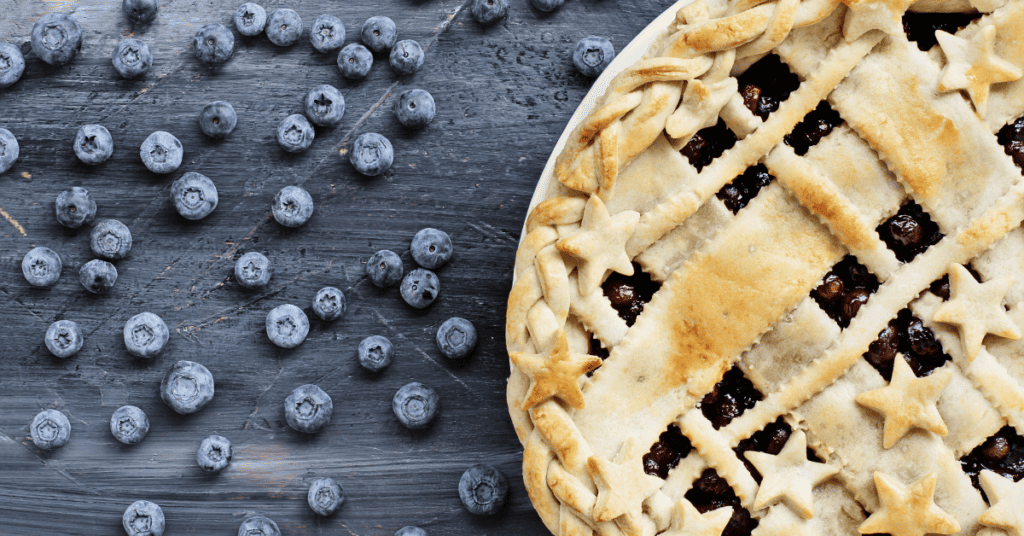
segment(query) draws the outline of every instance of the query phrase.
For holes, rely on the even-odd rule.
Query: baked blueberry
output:
[[[82,348],[84,341],[83,336],[79,327],[75,322],[68,320],[59,320],[51,324],[48,328],[45,337],[45,343],[49,351],[55,356],[61,358],[68,358],[78,353]]]
[[[251,37],[259,34],[264,31],[267,20],[267,15],[265,9],[260,5],[253,3],[243,3],[237,10],[234,15],[234,22],[237,30],[244,36]]]
[[[265,287],[269,282],[272,272],[268,258],[257,252],[248,252],[239,258],[236,262],[234,269],[235,280],[244,288],[249,289],[259,289]]]
[[[471,0],[470,5],[470,13],[473,19],[479,23],[485,25],[491,25],[496,23],[507,16],[509,5],[507,0]]]
[[[346,312],[346,298],[342,291],[334,287],[324,287],[318,291],[313,300],[312,307],[315,314],[321,319],[325,321],[332,321],[341,317]]]
[[[287,227],[299,227],[308,221],[313,211],[313,202],[309,193],[304,189],[298,186],[286,186],[275,195],[272,205],[273,216],[278,223]]]
[[[346,32],[342,21],[334,16],[325,14],[317,17],[314,21],[310,29],[310,40],[313,47],[319,52],[324,53],[341,48],[346,38]]]
[[[387,288],[401,281],[404,270],[403,264],[399,256],[390,250],[380,250],[375,253],[368,259],[366,271],[372,283],[381,288]]]
[[[422,65],[424,60],[424,53],[422,48],[417,41],[411,40],[400,40],[391,49],[389,60],[390,65],[395,72],[402,75],[411,75],[418,71]]]
[[[113,149],[112,137],[109,132],[104,126],[97,124],[88,124],[79,128],[74,141],[73,149],[77,157],[84,163],[90,165],[96,165],[105,161],[111,156]]]
[[[407,273],[402,281],[400,288],[400,292],[403,299],[411,306],[419,309],[424,308],[432,304],[436,299],[440,290],[440,284],[438,278],[433,272],[422,268],[418,268]]]
[[[123,331],[123,335],[126,348],[132,354],[139,357],[150,358],[159,354],[167,343],[169,336],[168,328],[163,320],[156,314],[149,312],[143,312],[134,316],[126,322]]]
[[[556,10],[562,6],[565,0],[530,0],[531,5],[538,10],[546,13],[551,12]]]
[[[392,361],[394,354],[394,347],[390,340],[383,336],[377,335],[373,335],[363,339],[358,346],[358,359],[361,366],[372,372],[379,372],[388,366]]]
[[[264,516],[257,515],[248,518],[240,525],[237,536],[281,536],[278,526],[273,520]]]
[[[373,63],[373,57],[371,52],[363,45],[356,43],[352,43],[343,47],[339,54],[337,60],[337,64],[340,71],[345,78],[352,80],[364,78],[370,71]]]
[[[112,288],[116,281],[118,276],[116,268],[110,263],[106,261],[98,259],[93,259],[82,266],[79,272],[80,281],[84,288],[90,292],[95,293],[104,292]]]
[[[206,176],[195,172],[188,172],[173,182],[171,188],[171,200],[178,213],[183,217],[190,220],[198,220],[206,217],[215,209],[219,201],[217,189],[213,182]]]
[[[131,249],[132,245],[132,236],[130,230],[120,220],[108,219],[99,222],[94,226],[90,234],[90,247],[94,254],[104,259],[113,260],[125,258]]]
[[[397,41],[397,30],[394,21],[388,17],[384,16],[375,16],[367,19],[361,29],[361,39],[364,45],[372,51],[378,53],[390,50]]]
[[[349,155],[350,161],[357,171],[364,175],[371,176],[378,176],[384,173],[391,167],[394,157],[393,147],[388,139],[377,133],[371,132],[360,135],[353,143]]]
[[[119,42],[112,51],[111,58],[113,66],[122,78],[135,78],[148,72],[152,66],[153,58],[151,51],[146,43],[136,38],[126,38]]]
[[[126,405],[118,408],[112,415],[110,421],[110,429],[113,436],[122,443],[130,445],[136,444],[142,441],[148,433],[150,426],[148,418],[142,410],[136,406]]]
[[[394,536],[428,536],[426,531],[420,527],[414,526],[407,526],[400,529],[396,532]]]
[[[319,126],[328,127],[333,127],[339,124],[344,116],[345,108],[344,98],[340,92],[332,86],[325,84],[317,87],[308,92],[305,98],[305,114],[311,122]]]
[[[62,66],[72,61],[80,50],[82,45],[82,31],[77,21],[72,17],[66,14],[53,12],[43,16],[36,21],[31,31],[31,47],[34,53],[45,62],[51,65]]]
[[[278,46],[290,46],[296,43],[299,39],[301,35],[303,26],[301,18],[295,10],[286,8],[280,8],[271,13],[266,26],[266,33],[271,42]]]
[[[220,24],[213,23],[202,26],[193,37],[193,46],[195,57],[205,64],[214,65],[221,64],[229,60],[233,53],[234,45],[234,34],[224,26]]]
[[[160,390],[163,401],[176,412],[183,415],[194,413],[202,409],[211,401],[215,394],[214,379],[209,370],[200,363],[182,360],[175,363],[161,381]]]
[[[500,511],[506,500],[509,488],[507,479],[499,470],[492,466],[484,464],[478,464],[471,467],[464,472],[459,483],[459,496],[469,512],[479,515],[493,515]]]
[[[48,450],[62,447],[69,441],[71,429],[69,419],[62,413],[53,409],[47,409],[37,414],[30,425],[30,431],[33,442],[39,448]]]
[[[135,25],[140,25],[149,24],[153,22],[158,14],[159,6],[158,0],[123,0],[122,5],[122,10],[126,17]]]
[[[393,412],[401,423],[409,429],[422,429],[428,427],[435,419],[439,411],[439,397],[434,390],[418,382],[411,382],[399,389],[393,397],[392,406]]]
[[[163,131],[155,131],[147,137],[140,147],[140,156],[145,166],[154,173],[165,174],[175,171],[181,164],[183,156],[183,147],[178,139],[170,133]]]
[[[452,243],[448,233],[432,228],[424,228],[417,232],[411,243],[411,255],[417,263],[424,268],[433,270],[442,266],[450,260],[452,253]]]
[[[199,119],[200,128],[206,136],[216,139],[224,139],[233,131],[237,123],[237,115],[233,107],[230,103],[223,101],[215,101],[205,105],[200,114]]]
[[[20,150],[18,140],[8,129],[0,128],[0,173],[3,173],[10,169],[18,158]]]
[[[614,47],[607,38],[596,36],[588,36],[578,42],[573,53],[573,62],[578,71],[587,77],[598,77],[611,62],[615,55]]]
[[[308,318],[302,310],[296,306],[289,304],[285,304],[272,309],[266,317],[265,326],[269,339],[276,345],[283,348],[295,348],[305,340],[309,330]]]
[[[305,433],[314,433],[318,431],[329,422],[333,411],[333,403],[329,395],[316,385],[307,384],[297,388],[290,393],[285,401],[285,412],[286,420],[290,427],[297,431]]]
[[[471,322],[463,318],[453,317],[445,321],[437,331],[435,339],[437,346],[443,355],[450,359],[461,359],[466,357],[475,349],[478,340],[475,328]]]
[[[40,246],[32,249],[23,257],[22,266],[23,275],[31,286],[48,287],[56,283],[60,276],[62,269],[62,262],[60,256],[55,252],[48,248]]]
[[[332,478],[321,478],[314,481],[309,488],[307,495],[307,501],[311,509],[318,514],[322,516],[329,516],[335,513],[341,506],[345,499],[345,495],[344,491],[338,483]]]
[[[97,206],[89,191],[80,187],[72,187],[58,195],[55,204],[56,217],[59,223],[69,228],[78,228],[93,221],[95,217]]]
[[[19,48],[9,43],[0,43],[0,88],[4,88],[9,87],[18,81],[24,72],[25,66],[24,58]]]
[[[199,466],[206,471],[211,472],[218,472],[225,468],[230,462],[232,457],[231,444],[227,438],[217,435],[210,435],[203,440],[197,452],[197,462]]]
[[[421,129],[431,122],[435,115],[435,103],[431,94],[424,89],[412,89],[402,92],[395,103],[394,112],[397,119],[404,127],[412,129]]]
[[[311,145],[315,136],[314,128],[304,116],[299,114],[292,114],[284,119],[279,125],[276,133],[278,142],[281,147],[288,152],[297,153],[306,151]]]
[[[122,524],[128,536],[161,536],[165,529],[165,518],[161,508],[156,504],[149,501],[141,500],[133,503],[126,509],[122,517]]]

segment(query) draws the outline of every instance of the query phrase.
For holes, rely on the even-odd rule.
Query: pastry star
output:
[[[909,488],[904,486],[891,477],[880,472],[874,472],[874,480],[881,507],[857,528],[861,534],[889,533],[893,536],[922,536],[926,534],[952,534],[960,531],[960,526],[957,520],[934,504],[933,499],[937,478],[934,472],[912,484]]]
[[[1024,536],[1024,481],[1015,482],[989,470],[983,470],[979,476],[980,483],[992,506],[979,517],[979,522],[984,525],[1001,529],[1014,536]]]
[[[767,514],[753,531],[751,536],[816,536],[812,531],[809,521],[798,516],[789,509],[783,506],[771,507]]]
[[[724,507],[702,514],[687,499],[681,499],[674,504],[672,511],[670,528],[659,536],[720,536],[732,517],[733,507]]]
[[[854,41],[870,30],[880,30],[889,35],[899,35],[903,33],[902,18],[906,10],[916,0],[840,0],[849,7],[844,23],[844,35],[847,41]]]
[[[883,388],[860,393],[855,398],[856,402],[885,415],[883,434],[883,447],[888,450],[905,435],[911,427],[918,427],[944,436],[949,432],[936,407],[936,403],[941,393],[952,377],[952,372],[947,369],[938,370],[929,376],[922,378],[916,378],[902,354],[897,354],[890,384]]]
[[[806,435],[802,430],[797,430],[789,439],[778,455],[773,455],[762,452],[748,451],[743,454],[749,460],[763,477],[753,505],[754,509],[761,509],[782,500],[805,520],[814,516],[812,489],[819,483],[838,472],[838,469],[822,463],[813,462],[807,459]]]
[[[640,454],[637,450],[635,440],[629,439],[622,445],[613,463],[600,456],[590,456],[587,461],[588,468],[593,476],[598,489],[597,499],[593,512],[595,522],[603,522],[622,517],[617,522],[622,531],[629,536],[640,536],[642,529],[641,521],[643,501],[660,489],[664,483],[660,478],[646,474],[640,461]]]
[[[578,383],[579,376],[588,373],[601,365],[602,360],[596,356],[574,354],[570,353],[565,332],[560,330],[554,343],[547,354],[528,354],[520,352],[511,352],[510,357],[514,364],[530,378],[530,386],[524,399],[522,410],[527,410],[531,407],[552,397],[558,397],[577,410],[584,407],[584,398]]]
[[[639,220],[639,213],[631,210],[622,211],[614,216],[610,216],[605,205],[597,195],[591,195],[585,207],[581,227],[576,233],[557,242],[555,246],[558,250],[579,259],[582,263],[579,267],[578,281],[580,294],[584,296],[598,288],[607,270],[613,270],[627,276],[633,275],[633,268],[629,257],[625,250],[625,244],[632,235]]]
[[[985,118],[990,85],[996,83],[1013,81],[1022,78],[1022,71],[1014,65],[996,56],[993,50],[997,31],[995,25],[990,24],[980,29],[969,41],[940,30],[935,33],[938,42],[947,60],[938,88],[940,92],[965,89],[973,102],[978,115]]]
[[[993,280],[983,283],[978,283],[965,267],[954,263],[950,268],[951,299],[941,306],[933,315],[933,321],[958,325],[964,351],[969,361],[973,361],[977,355],[986,332],[1012,339],[1021,339],[1020,329],[1007,315],[1002,302],[1013,280],[1008,277]]]

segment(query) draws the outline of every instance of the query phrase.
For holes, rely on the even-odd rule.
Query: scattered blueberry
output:
[[[197,462],[200,467],[206,471],[211,472],[218,472],[225,468],[230,462],[232,457],[231,444],[227,438],[217,435],[210,435],[203,440],[197,452]]]
[[[37,414],[30,425],[30,431],[34,444],[39,448],[48,450],[62,447],[67,444],[71,431],[70,422],[64,414],[54,409],[47,409]]]
[[[269,282],[272,272],[269,261],[265,256],[257,252],[248,252],[237,260],[234,269],[235,280],[244,288],[249,289],[257,289],[265,287]]]
[[[340,71],[345,78],[352,80],[364,78],[370,72],[373,62],[373,58],[372,54],[365,46],[355,43],[351,43],[343,48],[339,53],[337,60],[337,64]]]
[[[310,40],[313,47],[319,52],[324,53],[341,48],[346,38],[346,32],[343,24],[341,20],[334,16],[325,14],[317,17],[314,21],[310,29]]]
[[[311,509],[318,514],[322,516],[329,516],[335,513],[341,506],[345,499],[345,495],[344,491],[341,487],[334,479],[328,478],[321,478],[314,481],[311,485],[307,494],[307,501]]]
[[[174,181],[171,187],[171,200],[178,213],[183,217],[190,220],[198,220],[206,217],[215,209],[219,201],[217,189],[213,182],[206,176],[195,172],[188,172]]]
[[[85,264],[80,270],[79,275],[80,281],[84,288],[90,292],[95,293],[103,292],[112,288],[117,279],[117,270],[112,264],[106,261],[98,259],[93,259]]]
[[[97,223],[90,233],[90,247],[94,254],[103,259],[114,260],[125,258],[131,249],[132,245],[132,236],[129,229],[120,221],[108,218]]]
[[[383,336],[377,335],[373,335],[363,339],[358,346],[358,357],[360,365],[372,372],[379,372],[388,366],[392,361],[394,354],[394,347],[390,340]]]
[[[423,529],[419,527],[415,526],[407,526],[398,530],[393,536],[428,536],[427,532]]]
[[[492,466],[483,464],[478,464],[471,467],[464,472],[459,483],[459,496],[469,512],[479,515],[493,515],[500,511],[507,498],[509,487],[507,479],[499,470]]]
[[[234,129],[237,123],[237,115],[233,107],[230,103],[223,101],[214,101],[204,106],[199,118],[200,127],[206,136],[216,139],[222,139],[227,137]]]
[[[40,246],[32,249],[23,257],[22,266],[23,275],[31,286],[48,287],[54,285],[59,278],[62,270],[62,262],[60,256],[55,252],[48,248]]]
[[[151,51],[146,43],[136,38],[126,38],[119,42],[112,51],[111,58],[113,66],[122,78],[135,78],[148,72],[152,66],[153,58]]]
[[[301,18],[296,11],[286,8],[275,9],[269,17],[266,28],[266,33],[271,42],[278,46],[290,46],[294,44],[299,40],[303,27]]]
[[[296,306],[289,304],[285,304],[272,309],[268,314],[265,321],[265,327],[270,341],[281,348],[295,348],[305,340],[309,330],[308,318],[302,310]]]
[[[389,58],[389,63],[394,71],[402,75],[411,75],[418,71],[422,65],[424,60],[424,51],[416,40],[400,40],[392,47]]]
[[[15,136],[8,129],[0,128],[0,173],[3,173],[10,169],[18,158],[19,154],[19,144]]]
[[[0,43],[0,88],[4,88],[9,87],[18,81],[24,72],[25,66],[24,58],[19,48],[9,43]]]
[[[474,20],[483,25],[491,25],[506,17],[508,12],[509,5],[507,0],[471,0],[470,5],[470,13]]]
[[[424,228],[417,232],[411,243],[411,254],[415,261],[422,267],[433,270],[439,268],[448,262],[452,255],[452,243],[448,233],[432,228]]]
[[[313,300],[312,307],[315,314],[324,321],[332,321],[341,317],[346,312],[346,298],[342,291],[334,287],[324,287],[318,291]]]
[[[51,65],[62,66],[72,61],[80,50],[82,45],[82,31],[77,21],[72,17],[66,14],[53,12],[45,15],[36,21],[31,31],[31,47],[34,53],[45,62]]]
[[[615,55],[614,47],[607,38],[596,36],[588,36],[578,42],[573,53],[573,62],[578,71],[584,75],[592,78],[600,75],[611,62]]]
[[[165,529],[165,518],[161,508],[156,504],[149,501],[141,500],[133,503],[126,509],[122,517],[122,524],[128,536],[162,536]]]
[[[360,135],[353,143],[349,155],[350,161],[357,171],[364,175],[371,176],[378,176],[384,173],[391,167],[394,157],[393,147],[388,139],[377,133],[371,132]]]
[[[419,268],[409,272],[403,279],[400,288],[401,297],[411,306],[420,309],[424,308],[432,304],[436,299],[440,290],[440,284],[436,275],[432,272],[425,269]]]
[[[68,358],[78,353],[82,348],[84,341],[80,328],[75,322],[68,320],[59,320],[51,324],[48,328],[45,337],[45,343],[49,351],[55,356],[61,358]]]
[[[73,149],[77,157],[84,163],[90,165],[96,165],[105,161],[111,156],[113,149],[113,142],[110,133],[104,126],[97,124],[87,124],[79,128],[74,141]]]
[[[345,108],[344,98],[340,92],[332,86],[325,84],[317,87],[308,92],[305,98],[305,113],[309,120],[318,126],[331,127],[338,125],[344,116]]]
[[[201,364],[189,361],[182,360],[175,363],[162,380],[160,387],[161,397],[166,404],[179,414],[190,414],[199,411],[211,401],[215,394],[214,379],[209,370]]]
[[[130,445],[136,444],[142,441],[148,433],[150,426],[148,418],[142,410],[136,406],[126,405],[118,408],[112,415],[110,421],[110,429],[113,436],[122,443]]]
[[[277,524],[269,518],[260,515],[256,515],[248,518],[240,525],[237,536],[282,536]]]
[[[403,264],[399,256],[390,250],[380,250],[375,253],[368,259],[366,271],[372,282],[378,287],[385,288],[392,286],[397,283],[402,279],[404,269]]]
[[[158,315],[148,312],[144,312],[134,316],[126,322],[123,331],[123,335],[126,348],[132,354],[139,357],[150,358],[159,354],[167,342],[169,337],[168,329],[165,323]]]
[[[178,139],[170,133],[163,131],[155,131],[147,137],[140,147],[140,156],[145,166],[154,173],[165,174],[175,171],[181,164],[183,156],[183,147]]]
[[[193,38],[194,53],[197,59],[206,64],[214,65],[221,64],[229,60],[233,53],[234,43],[234,35],[229,29],[220,24],[213,23],[205,25],[199,29]]]
[[[275,195],[272,205],[273,216],[278,223],[287,227],[299,227],[308,221],[313,211],[313,202],[309,193],[304,189],[298,186],[286,186]]]
[[[412,89],[402,92],[395,103],[394,112],[396,117],[403,126],[412,129],[421,129],[431,122],[435,114],[435,103],[431,94],[424,89]]]
[[[315,136],[314,128],[304,116],[299,114],[292,114],[284,119],[279,125],[277,131],[277,140],[279,144],[284,150],[294,153],[298,153],[306,151],[311,145]]]
[[[443,355],[450,359],[461,359],[466,357],[475,349],[478,340],[475,328],[471,322],[463,318],[457,317],[451,317],[441,325],[436,334],[436,344]]]
[[[333,403],[329,395],[316,385],[306,384],[295,389],[285,400],[285,412],[286,420],[290,427],[297,431],[307,433],[314,433],[330,422],[333,410]]]
[[[546,13],[551,12],[556,10],[562,6],[565,0],[530,0],[531,5],[538,10]]]
[[[390,50],[397,41],[397,33],[396,26],[393,20],[388,17],[382,16],[375,16],[366,20],[361,30],[361,39],[364,45],[372,51],[378,53]]]
[[[157,16],[159,7],[158,0],[123,0],[122,5],[122,10],[126,17],[135,25],[151,24]]]
[[[439,397],[434,390],[418,382],[411,382],[399,389],[393,397],[392,406],[394,414],[403,425],[410,429],[422,429],[428,427],[435,419],[439,410]]]
[[[234,16],[234,22],[237,30],[244,36],[251,37],[259,34],[264,31],[267,20],[266,10],[260,5],[253,3],[244,3],[239,7]]]

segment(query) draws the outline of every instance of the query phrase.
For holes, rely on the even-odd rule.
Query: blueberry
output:
[[[409,429],[422,429],[428,427],[435,419],[439,410],[439,398],[434,390],[418,382],[411,382],[399,389],[393,397],[392,405],[393,411],[400,422]]]
[[[59,255],[51,249],[44,247],[36,247],[28,252],[24,257],[22,263],[22,267],[23,275],[31,286],[48,287],[54,285],[59,278],[62,270],[62,262]]]
[[[4,88],[9,87],[18,81],[24,72],[25,64],[23,56],[19,48],[9,43],[0,43],[0,88]]]
[[[411,255],[420,266],[431,270],[439,268],[449,261],[452,255],[452,243],[448,233],[432,228],[424,228],[417,232],[411,243]]]
[[[58,195],[55,204],[56,217],[59,223],[69,228],[78,228],[93,221],[95,217],[97,206],[90,193],[85,188],[73,187]]]
[[[200,127],[206,136],[216,139],[224,139],[233,131],[237,123],[237,115],[233,107],[230,103],[223,101],[214,101],[204,106],[200,114],[199,121]]]
[[[428,536],[427,532],[423,529],[419,527],[415,526],[407,526],[398,530],[393,536]]]
[[[546,13],[551,12],[556,10],[562,6],[565,0],[530,0],[531,5],[538,10]]]
[[[389,58],[389,62],[393,70],[397,73],[403,75],[411,75],[418,71],[422,65],[424,60],[424,54],[423,50],[417,41],[411,40],[400,40],[392,47]]]
[[[122,78],[135,78],[148,72],[152,66],[153,58],[151,51],[146,43],[136,38],[126,38],[119,42],[114,48],[111,55],[112,65]]]
[[[375,253],[368,259],[366,271],[372,282],[378,287],[385,288],[392,286],[397,283],[402,279],[404,269],[403,264],[399,256],[390,250],[380,250]]]
[[[394,112],[396,117],[403,126],[412,129],[420,129],[425,127],[433,120],[435,113],[435,103],[431,94],[424,89],[411,89],[402,92],[395,103]]]
[[[314,433],[330,422],[333,410],[333,403],[329,395],[316,385],[306,384],[295,389],[285,400],[285,412],[286,420],[290,427],[297,431],[307,433]]]
[[[45,15],[36,21],[31,31],[31,47],[34,53],[45,62],[51,65],[60,66],[67,64],[75,58],[82,46],[82,31],[77,21],[69,15],[54,12]]]
[[[313,47],[319,52],[324,53],[341,48],[346,38],[346,32],[343,24],[341,20],[334,16],[325,14],[317,17],[314,21],[310,29],[310,40]]]
[[[436,334],[436,344],[443,355],[450,359],[461,359],[466,357],[475,349],[478,340],[475,328],[471,322],[463,318],[457,317],[451,317],[441,325]]]
[[[342,291],[334,287],[324,287],[318,291],[313,300],[312,307],[315,314],[324,321],[332,321],[341,317],[346,312],[346,298]]]
[[[266,28],[266,33],[271,42],[278,46],[290,46],[294,44],[299,40],[303,27],[301,18],[296,11],[286,8],[281,8],[274,11],[269,17]]]
[[[394,354],[394,347],[390,340],[383,336],[378,335],[374,335],[365,338],[361,341],[358,347],[358,357],[360,365],[372,372],[379,372],[388,366],[392,361]]]
[[[298,153],[306,151],[311,145],[315,136],[315,132],[313,127],[303,115],[293,114],[284,119],[279,125],[276,133],[278,143],[284,150],[294,153]]]
[[[122,5],[122,10],[126,17],[135,25],[151,24],[157,16],[159,7],[158,0],[123,0]]]
[[[372,51],[378,53],[390,50],[397,41],[397,33],[396,26],[393,20],[388,17],[382,16],[375,16],[366,20],[361,30],[361,39],[364,45]]]
[[[78,353],[82,348],[84,341],[80,328],[75,322],[68,320],[60,320],[51,324],[48,328],[45,337],[45,343],[49,351],[55,356],[61,358],[68,358]]]
[[[349,154],[350,161],[357,171],[364,175],[371,176],[378,176],[384,173],[391,167],[394,157],[393,148],[389,140],[382,135],[373,132],[361,134],[354,142]]]
[[[483,25],[491,25],[506,17],[508,12],[509,5],[507,0],[471,0],[470,5],[470,13],[474,20]]]
[[[273,216],[278,223],[287,227],[298,227],[306,223],[312,214],[314,208],[312,198],[306,190],[298,186],[286,186],[275,195],[272,205]]]
[[[253,3],[244,3],[238,9],[234,15],[234,22],[237,30],[244,36],[251,37],[263,33],[267,20],[266,10],[260,5]]]
[[[269,518],[260,515],[256,515],[248,518],[240,525],[237,536],[282,536],[277,524]]]
[[[311,485],[307,494],[307,501],[311,509],[318,514],[322,516],[328,516],[334,514],[341,506],[345,499],[345,495],[344,491],[341,487],[334,479],[328,478],[321,478],[314,481]]]
[[[614,47],[607,38],[596,36],[588,36],[578,42],[573,52],[573,62],[578,71],[587,77],[598,77],[611,62],[615,55]]]
[[[340,71],[345,78],[352,80],[364,78],[370,72],[373,62],[373,58],[372,54],[365,46],[355,43],[351,43],[343,48],[339,53],[337,60],[337,64]]]
[[[104,259],[113,260],[125,258],[131,249],[132,245],[132,236],[127,226],[117,220],[107,219],[99,222],[94,226],[90,234],[90,247],[94,254]]]
[[[209,370],[201,364],[189,361],[182,360],[175,363],[161,381],[160,390],[163,401],[176,412],[180,414],[190,414],[199,411],[211,401],[215,394],[214,379]]]
[[[345,108],[345,100],[341,93],[332,86],[324,84],[317,87],[308,92],[305,98],[305,114],[311,122],[319,126],[328,127],[333,127],[339,124],[344,116]]]
[[[230,462],[232,457],[231,444],[227,438],[217,435],[210,435],[203,440],[197,452],[197,462],[200,467],[208,472],[218,472],[225,468]]]
[[[96,165],[105,161],[111,156],[113,149],[113,142],[110,133],[104,126],[97,124],[89,124],[81,126],[75,137],[73,148],[76,155],[83,163],[90,165]]]
[[[469,512],[479,515],[493,515],[500,511],[506,500],[509,489],[509,485],[507,479],[499,470],[492,466],[483,464],[478,464],[471,467],[464,472],[460,480],[458,489],[460,498]]]
[[[48,450],[63,447],[69,441],[71,429],[69,420],[64,414],[53,409],[47,409],[37,414],[30,425],[30,431],[34,444],[39,448]]]
[[[169,334],[166,324],[158,315],[148,312],[144,312],[134,316],[126,322],[123,331],[125,346],[130,353],[138,357],[150,358],[160,354],[168,340]]]
[[[136,444],[142,441],[148,433],[150,426],[148,418],[142,410],[136,406],[126,405],[117,409],[112,415],[110,421],[110,429],[113,436],[122,443],[130,445]]]
[[[86,263],[79,271],[80,282],[87,291],[94,293],[98,293],[106,291],[113,287],[117,279],[117,270],[112,264],[106,261],[98,259],[94,259]]]
[[[400,288],[401,297],[411,306],[420,309],[424,308],[432,304],[438,296],[440,289],[440,284],[436,275],[432,272],[425,269],[419,268],[409,272],[403,279]]]
[[[221,64],[229,60],[233,53],[234,45],[234,34],[224,26],[214,23],[205,25],[199,29],[193,38],[194,53],[197,59],[206,64],[213,65]]]
[[[122,524],[128,536],[161,536],[165,529],[165,518],[161,508],[156,503],[142,500],[133,503],[126,509],[122,517]]]
[[[198,220],[206,217],[215,209],[219,201],[217,189],[213,182],[206,176],[195,172],[187,172],[172,183],[170,196],[173,204],[178,213],[183,217],[190,220]]]
[[[178,139],[170,133],[163,131],[155,131],[147,137],[140,147],[140,156],[145,166],[154,173],[165,174],[175,171],[181,164],[183,156],[183,147]]]
[[[308,318],[302,310],[296,306],[289,304],[284,304],[273,309],[268,313],[265,323],[266,331],[271,342],[282,348],[295,348],[305,340],[309,330]]]
[[[249,289],[259,289],[265,287],[269,282],[272,272],[268,258],[257,252],[248,252],[237,260],[234,269],[235,280],[244,288]]]
[[[0,175],[10,169],[18,158],[19,154],[19,144],[15,136],[8,129],[0,128]]]

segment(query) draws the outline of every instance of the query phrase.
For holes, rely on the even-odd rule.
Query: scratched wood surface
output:
[[[270,516],[286,535],[389,535],[404,525],[420,525],[433,534],[546,535],[520,480],[521,450],[506,413],[505,394],[504,312],[519,232],[533,188],[554,144],[591,82],[573,71],[570,51],[587,34],[607,35],[619,49],[672,2],[668,0],[570,0],[555,14],[540,13],[523,0],[513,0],[506,22],[482,29],[458,0],[262,1],[266,8],[293,7],[308,28],[297,46],[278,49],[264,37],[237,37],[234,57],[218,69],[205,68],[189,48],[195,30],[208,22],[230,23],[239,0],[164,1],[156,23],[135,35],[148,42],[155,57],[152,70],[140,80],[120,80],[109,62],[114,43],[132,32],[117,0],[85,1],[0,0],[0,42],[26,43],[34,20],[49,11],[73,12],[85,32],[82,53],[68,66],[52,68],[28,53],[26,73],[16,85],[0,92],[0,125],[19,137],[22,157],[0,180],[0,517],[0,535],[120,535],[120,515],[133,500],[148,499],[164,507],[168,534],[234,534],[243,518],[256,513]],[[400,38],[416,39],[427,51],[421,72],[399,79],[379,55],[368,79],[348,83],[337,71],[334,54],[318,55],[307,42],[309,23],[322,12],[341,18],[353,43],[365,18],[383,13],[395,19]],[[90,259],[87,230],[67,231],[54,218],[53,199],[71,185],[89,188],[98,203],[98,219],[115,218],[129,225],[135,241],[129,257],[116,263],[120,278],[110,293],[92,296],[78,284],[77,269]],[[409,244],[414,232],[429,225],[449,232],[456,248],[452,261],[438,271],[442,287],[439,300],[426,310],[413,310],[400,299],[397,288],[378,290],[365,277],[364,262],[376,249],[394,249],[412,269]],[[346,118],[336,129],[318,129],[311,150],[299,156],[277,147],[273,133],[279,120],[300,110],[305,91],[323,82],[337,86],[346,97]],[[309,338],[293,351],[271,345],[262,328],[267,311],[288,302],[306,309],[319,287],[340,287],[349,299],[346,316],[329,324],[312,317]],[[205,363],[216,378],[216,397],[201,413],[185,417],[173,413],[159,398],[158,385],[166,370],[179,358]],[[464,510],[456,487],[462,471],[473,463],[495,464],[511,481],[510,501],[497,517],[476,517]],[[334,398],[334,418],[321,433],[306,437],[286,427],[282,403],[292,388],[317,383]],[[402,427],[390,411],[393,392],[411,380],[431,385],[442,398],[442,411],[433,428],[415,434]],[[195,223],[179,218],[168,200],[170,181],[188,171],[202,172],[217,184],[221,203],[211,216]],[[361,178],[338,153],[357,135],[371,130],[387,135],[395,147],[395,167],[381,179]],[[142,311],[155,312],[170,326],[171,338],[163,353],[149,361],[131,357],[123,346],[122,329],[126,319]],[[185,146],[184,164],[171,176],[152,175],[141,163],[137,148],[155,130],[171,131]],[[310,190],[317,208],[308,224],[294,231],[278,226],[269,213],[270,199],[281,187],[296,184]],[[435,329],[452,315],[471,319],[481,335],[477,351],[464,362],[448,362],[434,344]],[[390,111],[398,92],[415,86],[429,90],[437,101],[437,116],[428,128],[417,133],[403,129]],[[40,451],[28,440],[28,423],[43,408],[59,409],[72,421],[71,443],[55,452]],[[70,146],[79,126],[101,123],[113,134],[115,149],[111,160],[94,168],[79,163]],[[31,288],[21,276],[20,259],[35,245],[59,252],[65,265],[60,281],[50,289]],[[249,250],[267,254],[276,269],[268,291],[244,292],[231,276],[234,259]],[[151,432],[140,445],[118,444],[108,429],[111,412],[125,403],[139,406],[150,416]],[[63,361],[50,355],[41,341],[48,325],[59,319],[75,320],[85,332],[85,346],[77,356]],[[197,122],[200,107],[213,100],[229,100],[239,114],[237,130],[218,143],[203,137]],[[309,483],[322,476],[335,477],[347,491],[347,502],[333,518],[318,518],[305,503]],[[373,333],[388,336],[398,349],[394,363],[379,376],[364,373],[355,359],[357,342]],[[223,473],[208,477],[194,462],[200,440],[213,432],[226,436],[234,444],[234,461]]]

